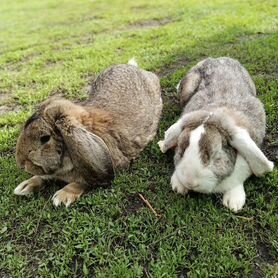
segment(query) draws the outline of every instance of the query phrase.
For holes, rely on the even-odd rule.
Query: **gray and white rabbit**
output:
[[[126,64],[114,65],[102,72],[92,84],[88,101],[81,103],[74,103],[66,99],[52,97],[41,104],[37,110],[26,122],[17,141],[16,152],[16,159],[19,166],[35,176],[18,185],[13,192],[18,195],[26,195],[41,188],[47,180],[55,179],[64,181],[68,184],[53,195],[53,203],[57,206],[62,203],[68,206],[82,195],[88,188],[97,185],[105,180],[111,180],[117,171],[128,167],[131,161],[135,159],[144,148],[154,137],[156,133],[162,109],[161,92],[159,78],[154,74],[137,67],[133,60]]]
[[[244,206],[246,198],[243,183],[253,172],[256,176],[260,176],[267,172],[272,171],[274,164],[268,160],[259,148],[265,135],[265,129],[266,123],[264,107],[260,100],[256,96],[256,91],[254,83],[246,70],[238,61],[227,57],[220,58],[209,58],[200,62],[182,79],[178,85],[181,103],[184,108],[181,118],[166,131],[164,139],[158,143],[163,153],[171,148],[175,148],[175,170],[171,178],[172,189],[184,195],[190,190],[205,193],[219,192],[223,194],[223,205],[236,212]]]

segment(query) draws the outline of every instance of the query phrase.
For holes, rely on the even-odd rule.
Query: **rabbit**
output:
[[[40,189],[50,180],[60,180],[67,183],[64,187],[56,192],[52,198],[55,206],[63,204],[67,207],[75,201],[92,186],[111,180],[119,170],[128,168],[131,163],[154,137],[156,133],[162,110],[162,103],[160,83],[159,78],[153,73],[139,68],[135,60],[130,60],[128,64],[114,65],[102,72],[93,83],[90,88],[88,100],[83,102],[75,103],[63,98],[52,97],[40,104],[35,113],[26,121],[17,141],[16,150],[16,161],[18,166],[34,176],[18,185],[13,192],[18,195],[26,195]]]
[[[266,119],[263,105],[256,95],[256,88],[246,69],[236,60],[226,57],[219,58],[208,58],[200,62],[190,70],[177,86],[181,104],[184,108],[180,119],[165,132],[164,139],[158,142],[161,152],[165,153],[168,149],[175,148],[174,163],[175,169],[171,179],[171,185],[173,190],[181,194],[185,194],[190,190],[203,193],[223,193],[223,205],[236,212],[243,208],[246,198],[243,183],[253,172],[257,177],[273,170],[274,164],[268,160],[259,148],[262,143],[265,133]]]

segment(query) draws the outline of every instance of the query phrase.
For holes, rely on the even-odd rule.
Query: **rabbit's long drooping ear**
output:
[[[214,112],[212,116],[208,121],[213,123],[220,127],[221,129],[226,131],[230,145],[237,150],[239,154],[241,154],[248,163],[252,171],[256,176],[260,176],[268,172],[272,171],[274,166],[273,162],[269,161],[251,137],[248,131],[248,128],[243,128],[248,126],[248,122],[243,119],[240,115],[226,109],[219,108]],[[241,122],[241,127],[237,122]]]
[[[72,125],[69,119],[65,118],[56,122],[56,125],[59,130],[60,131],[73,162],[77,167],[85,171],[90,173],[90,176],[94,176],[97,178],[112,178],[114,174],[113,162],[108,148],[104,141],[96,135],[88,131],[82,127]]]
[[[182,106],[184,106],[194,94],[197,90],[202,79],[200,74],[199,71],[195,70],[189,72],[180,82],[178,86],[177,87],[179,93],[180,91],[180,102]]]
[[[78,119],[79,115],[86,113],[86,112],[82,106],[74,104],[74,103],[68,100],[55,97],[53,97],[42,103],[41,108],[43,111],[43,116],[45,120],[51,123],[53,123],[60,118],[64,117],[65,116],[70,116],[72,120],[74,118]]]
[[[181,119],[168,128],[164,135],[164,140],[159,141],[158,144],[162,153],[164,153],[168,150],[176,146],[178,142],[178,138],[182,131],[182,124]]]
[[[164,136],[164,140],[159,141],[158,144],[162,153],[164,153],[168,150],[174,147],[178,144],[178,139],[185,126],[188,126],[197,127],[208,117],[210,113],[206,111],[193,111],[193,112],[185,114],[174,124],[166,131]]]
[[[269,161],[263,153],[252,139],[246,129],[244,129],[236,126],[233,128],[232,137],[230,144],[245,158],[253,172],[256,176],[260,176],[268,172],[272,171],[274,166],[273,162]]]

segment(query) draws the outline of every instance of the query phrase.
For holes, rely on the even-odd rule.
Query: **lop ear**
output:
[[[249,165],[253,173],[257,176],[261,176],[264,174],[273,170],[274,166],[273,162],[269,161],[263,153],[252,139],[246,129],[238,127],[239,126],[234,126],[233,130],[231,133],[232,137],[230,141],[230,144],[245,158]]]
[[[162,153],[164,153],[168,150],[174,147],[178,144],[178,138],[182,131],[182,123],[180,120],[168,128],[164,135],[164,140],[159,141],[158,144]]]
[[[60,119],[67,116],[67,117],[71,117],[72,122],[74,118],[78,118],[78,117],[86,112],[83,107],[77,105],[70,101],[69,100],[57,97],[51,97],[43,103],[42,102],[40,110],[41,109],[43,117],[46,121],[52,124],[53,124]]]
[[[108,148],[104,141],[98,136],[88,131],[82,127],[74,126],[70,121],[64,118],[56,122],[56,125],[62,136],[72,159],[74,164],[80,169],[87,172],[90,176],[95,175],[95,179],[102,178],[112,178],[114,174],[113,162]]]
[[[169,127],[164,136],[164,140],[159,141],[158,144],[162,153],[164,153],[168,150],[172,148],[177,146],[179,137],[185,127],[196,127],[200,125],[208,116],[210,113],[206,111],[192,111],[194,112],[187,113],[182,116],[176,123]]]

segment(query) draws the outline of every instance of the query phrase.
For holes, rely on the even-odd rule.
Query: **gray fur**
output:
[[[128,166],[131,160],[135,159],[143,149],[155,136],[161,113],[162,107],[160,84],[159,78],[154,74],[131,65],[115,65],[102,72],[92,85],[89,100],[85,102],[86,106],[91,107],[100,108],[114,115],[114,128],[115,131],[112,136],[108,135],[110,139],[102,137],[109,146],[112,139],[110,149],[116,168]]]
[[[178,87],[181,97],[181,103],[184,107],[182,117],[165,132],[164,140],[158,142],[162,152],[166,152],[170,148],[175,147],[175,170],[171,178],[172,189],[182,194],[186,194],[190,190],[206,193],[216,192],[223,193],[223,204],[234,211],[239,211],[245,203],[245,193],[243,184],[252,172],[258,177],[273,170],[274,164],[268,160],[258,147],[262,143],[265,132],[265,112],[262,104],[256,97],[255,86],[248,73],[239,62],[230,58],[214,58],[209,58],[197,64],[181,81]]]
[[[237,134],[238,128],[242,128],[242,132],[247,131],[252,146],[252,139],[258,146],[262,143],[265,133],[265,112],[262,104],[256,96],[256,91],[254,83],[245,68],[237,61],[226,57],[222,58],[209,58],[199,63],[189,71],[189,72],[181,81],[178,89],[181,94],[181,103],[185,106],[183,112],[183,124],[182,129],[192,130],[198,126],[204,123],[206,133],[202,135],[200,142],[200,154],[204,164],[211,170],[220,181],[231,174],[236,160],[236,155],[234,148],[246,159],[254,174],[260,175],[271,170],[273,166],[261,152],[258,147],[254,153],[254,148],[243,142]],[[183,149],[178,133],[170,140],[166,140],[163,147],[167,149],[167,142],[177,142],[175,161],[177,164],[182,157]]]
[[[194,111],[201,110],[211,112],[220,107],[224,107],[244,118],[245,122],[248,122],[248,130],[253,140],[259,145],[261,144],[265,134],[265,126],[266,122],[264,109],[262,104],[258,98],[256,98],[256,91],[254,83],[246,70],[238,61],[227,57],[223,57],[221,58],[209,58],[202,61],[192,68],[182,81],[180,85],[181,97],[181,103],[185,105],[183,113],[188,113]],[[188,86],[188,79],[191,82],[192,86]],[[190,76],[194,76],[194,81],[191,80]]]

